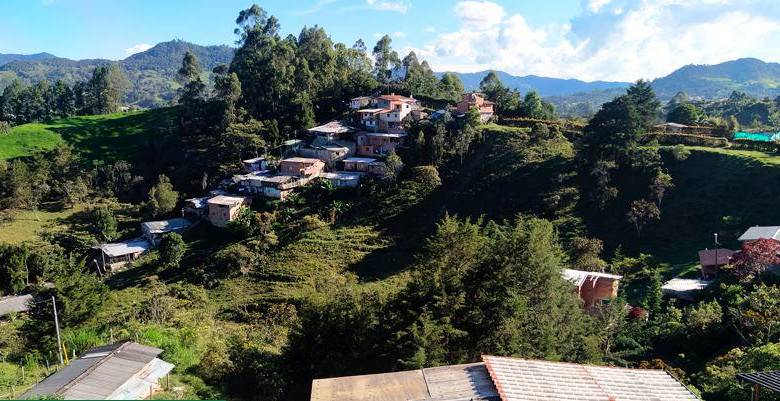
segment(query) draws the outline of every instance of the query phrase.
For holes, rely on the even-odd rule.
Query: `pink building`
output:
[[[363,133],[356,136],[357,143],[356,152],[359,155],[371,156],[384,155],[391,151],[395,151],[403,142],[407,135],[404,133]]]
[[[474,93],[464,93],[461,100],[457,105],[457,112],[460,114],[465,114],[473,107],[477,107],[480,113],[481,119],[484,122],[489,120],[494,114],[494,103],[485,99],[482,94]]]
[[[586,308],[590,308],[599,304],[603,301],[616,297],[618,292],[619,281],[623,276],[597,272],[591,272],[568,269],[565,269],[563,273],[564,278],[576,286],[578,294],[582,300]]]
[[[383,95],[372,99],[371,103],[372,107],[358,110],[358,114],[360,121],[366,128],[375,132],[402,132],[403,128],[402,124],[403,120],[413,112],[419,109],[419,102],[414,98],[392,94],[390,95]]]
[[[325,165],[323,161],[313,158],[293,157],[281,161],[279,171],[280,174],[294,176],[304,178],[314,178],[318,176],[323,172]]]
[[[240,196],[233,196],[219,195],[207,200],[208,208],[208,218],[212,225],[219,227],[226,227],[229,222],[234,220],[237,217],[241,207],[248,206],[251,202],[251,198]]]

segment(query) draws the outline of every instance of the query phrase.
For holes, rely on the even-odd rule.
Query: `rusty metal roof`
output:
[[[20,397],[24,399],[35,398],[46,395],[59,395],[66,399],[111,399],[113,394],[120,392],[127,384],[138,380],[140,375],[156,358],[163,350],[130,342],[120,342],[110,345],[93,348],[54,374],[48,377]],[[174,365],[166,364],[166,370],[163,375],[170,371]]]
[[[487,372],[483,363],[436,367],[409,371],[313,380],[311,401],[421,401],[425,400],[448,401],[499,401],[498,394]]]
[[[502,401],[523,401],[534,400],[557,401],[692,401],[697,399],[691,392],[665,371],[657,369],[636,369],[609,367],[492,356],[483,356],[483,360],[500,395]]]

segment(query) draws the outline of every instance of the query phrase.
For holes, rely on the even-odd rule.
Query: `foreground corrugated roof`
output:
[[[695,396],[664,370],[644,369],[634,369],[607,367],[490,356],[483,356],[486,367],[500,395],[502,401],[683,401],[698,400]]]
[[[126,398],[134,384],[145,379],[153,379],[168,373],[174,366],[165,362],[154,364],[162,350],[130,342],[122,342],[91,349],[56,373],[48,377],[20,397],[24,399],[37,398],[46,395],[60,395],[64,399],[74,399],[91,400],[116,398],[115,395],[123,394]],[[155,365],[155,372],[146,372],[151,365]],[[152,378],[148,373],[155,373]],[[148,393],[148,386],[143,390]]]
[[[780,393],[780,371],[769,371],[765,372],[742,373],[737,374],[737,378],[741,381],[747,382],[752,384],[756,384],[772,391]]]
[[[487,372],[483,363],[457,365],[398,372],[314,380],[312,384],[311,401],[410,401],[414,400],[459,401],[499,401],[498,394]]]

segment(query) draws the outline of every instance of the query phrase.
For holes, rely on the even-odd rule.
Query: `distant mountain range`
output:
[[[135,54],[117,62],[127,75],[132,86],[128,93],[128,103],[147,108],[165,106],[175,97],[175,91],[178,86],[174,79],[185,53],[190,50],[197,56],[204,73],[204,78],[209,78],[211,69],[220,64],[230,64],[235,50],[228,46],[202,46],[178,40],[161,43],[143,52]],[[102,59],[73,60],[57,57],[47,53],[41,53],[34,55],[20,55],[0,54],[0,89],[4,88],[11,80],[19,78],[29,83],[44,80],[54,81],[61,79],[70,84],[89,79],[95,67],[114,62],[110,60]]]
[[[768,62],[753,58],[743,58],[712,65],[688,65],[681,68],[664,77],[653,80],[652,85],[660,98],[669,98],[682,91],[693,97],[709,99],[728,97],[732,91],[743,91],[754,97],[773,97],[780,96],[780,64]]]
[[[27,55],[17,54],[0,54],[0,66],[1,66],[13,61],[37,61],[51,58],[55,58],[55,56],[51,54],[43,52],[45,53],[40,53]]]
[[[745,58],[712,65],[687,65],[664,77],[653,80],[652,84],[661,100],[667,100],[680,91],[686,92],[691,98],[712,99],[726,97],[733,91],[738,90],[757,97],[780,96],[780,64],[766,62],[753,58]],[[178,40],[161,43],[146,51],[132,55],[118,62],[130,79],[132,87],[128,95],[128,102],[143,107],[155,107],[167,104],[173,99],[178,85],[174,80],[176,72],[186,51],[191,51],[198,56],[206,78],[213,67],[222,63],[229,64],[235,50],[228,46],[202,46]],[[586,114],[624,90],[631,83],[625,82],[597,81],[589,82],[573,79],[548,78],[534,75],[517,76],[501,71],[497,71],[504,84],[523,93],[533,90],[555,103],[557,108],[565,113]],[[62,79],[69,83],[88,79],[96,66],[112,62],[104,59],[81,60],[77,61],[58,57],[48,53],[39,53],[30,55],[0,54],[0,89],[4,88],[12,79],[20,78],[27,82]],[[457,73],[467,90],[475,90],[488,71],[470,73]]]
[[[520,76],[515,76],[502,71],[496,71],[503,84],[508,87],[513,89],[517,89],[523,93],[534,90],[542,96],[557,96],[568,95],[581,92],[599,91],[617,88],[627,88],[631,83],[623,82],[595,81],[591,82],[587,82],[575,79],[564,79],[544,77],[534,75]],[[466,90],[478,90],[481,81],[489,72],[489,70],[471,73],[461,73],[455,72],[459,77],[463,83]],[[444,74],[442,72],[435,74],[439,77]]]

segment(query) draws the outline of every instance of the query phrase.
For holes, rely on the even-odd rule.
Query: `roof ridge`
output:
[[[501,385],[498,381],[492,366],[490,362],[490,358],[495,357],[491,355],[484,355],[484,354],[480,356],[484,363],[493,384],[498,394],[501,401],[509,401]]]
[[[130,340],[124,340],[118,347],[112,350],[105,355],[101,357],[99,361],[86,369],[78,375],[58,389],[54,394],[63,395],[63,393],[71,388],[76,382],[94,371],[97,367],[101,365],[110,357],[114,355],[129,344],[130,344]],[[81,356],[75,360],[82,359]],[[96,346],[91,349],[97,348]]]

